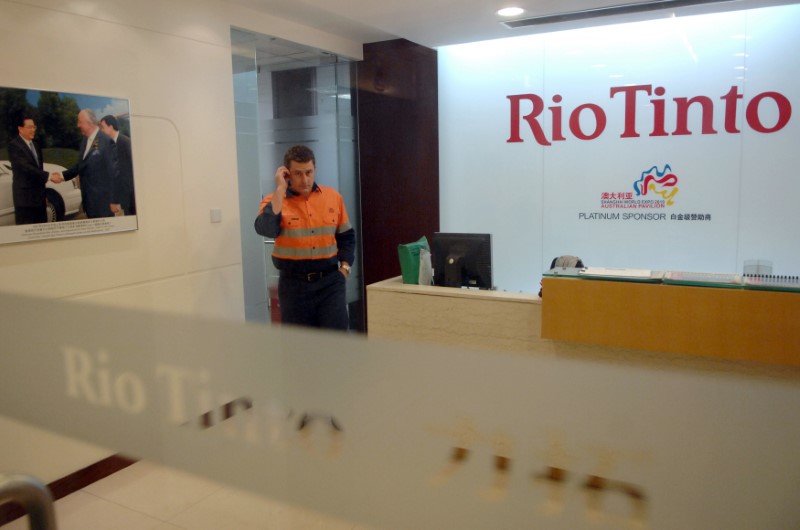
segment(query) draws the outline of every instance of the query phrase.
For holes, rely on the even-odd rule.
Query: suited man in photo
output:
[[[110,137],[115,147],[118,175],[112,190],[112,197],[111,210],[117,215],[130,215],[135,214],[135,209],[131,142],[129,137],[119,132],[119,121],[114,115],[107,115],[100,120],[100,130]]]
[[[115,214],[111,211],[112,197],[112,192],[118,172],[114,150],[114,146],[110,138],[100,130],[98,118],[90,108],[79,111],[77,125],[84,137],[81,142],[79,149],[80,160],[72,167],[63,172],[63,180],[70,180],[80,175],[82,203],[87,217],[92,218],[111,217]]]
[[[11,140],[8,145],[8,155],[12,170],[12,192],[16,225],[43,223],[47,222],[46,203],[46,183],[50,178],[50,174],[43,170],[43,157],[41,147],[33,141],[37,129],[33,117],[26,115],[21,115],[17,123],[19,135]]]

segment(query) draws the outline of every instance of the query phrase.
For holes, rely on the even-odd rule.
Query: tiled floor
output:
[[[368,530],[364,527],[328,516],[295,508],[288,505],[215,483],[181,472],[140,461],[54,503],[59,530],[259,530]],[[3,526],[3,530],[29,530],[29,519],[25,517]]]

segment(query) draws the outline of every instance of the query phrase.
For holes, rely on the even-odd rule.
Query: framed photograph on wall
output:
[[[122,98],[0,86],[0,244],[92,235],[134,230],[138,227],[133,168],[129,101]]]

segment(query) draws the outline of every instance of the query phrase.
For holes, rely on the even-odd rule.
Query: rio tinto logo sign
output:
[[[742,132],[736,126],[738,119],[738,101],[744,99],[737,86],[731,86],[728,92],[716,98],[701,95],[692,97],[673,97],[669,105],[665,87],[648,85],[610,87],[610,98],[621,100],[623,104],[623,128],[618,133],[620,138],[637,138],[642,134],[636,127],[637,113],[649,102],[649,113],[652,117],[652,129],[644,133],[653,137],[691,135],[695,133],[711,135],[720,133],[714,126],[714,114],[720,112],[724,114],[724,133],[735,134]],[[556,93],[552,98],[553,105],[547,106],[541,96],[534,94],[507,95],[510,105],[510,133],[507,143],[523,142],[523,119],[536,142],[543,146],[550,146],[553,142],[566,141],[570,136],[582,140],[594,140],[606,132],[608,117],[602,106],[592,103],[584,103],[567,112],[561,105],[563,97]],[[746,102],[744,116],[745,125],[758,133],[774,133],[784,128],[791,120],[792,108],[789,99],[779,92],[767,91],[757,95]],[[698,107],[701,114],[701,124],[692,128],[689,123],[689,110]],[[675,128],[669,131],[665,128],[668,114],[674,118]],[[764,120],[769,104],[776,118]],[[546,111],[549,115],[550,129],[543,123]]]

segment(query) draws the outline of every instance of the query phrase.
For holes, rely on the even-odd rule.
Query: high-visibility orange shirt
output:
[[[256,230],[262,235],[275,238],[275,244],[272,255],[277,267],[281,268],[283,260],[295,261],[308,260],[331,260],[334,265],[338,261],[352,262],[354,258],[354,234],[348,233],[347,242],[341,249],[342,234],[353,230],[341,196],[335,189],[315,183],[311,193],[306,199],[289,189],[283,203],[281,213],[276,215],[271,208],[273,193],[268,194],[261,202],[259,210],[259,217],[256,221]],[[260,228],[259,220],[264,219]]]

